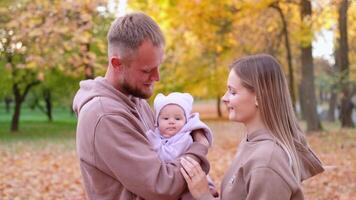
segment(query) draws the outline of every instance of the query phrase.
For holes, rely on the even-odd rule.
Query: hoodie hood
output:
[[[323,172],[325,170],[321,161],[316,155],[310,147],[305,143],[304,144],[300,142],[294,141],[295,147],[296,145],[297,152],[300,158],[302,166],[301,167],[301,177],[302,181],[303,181],[318,174]]]
[[[301,163],[301,181],[303,181],[318,174],[323,172],[324,170],[322,162],[320,160],[308,145],[306,141],[304,140],[300,142],[294,140],[294,143],[296,147],[297,153],[300,159]],[[273,136],[271,132],[267,130],[259,130],[247,135],[246,138],[247,142],[255,142],[269,140],[276,141]]]
[[[105,78],[101,77],[98,77],[93,80],[85,80],[80,82],[80,88],[76,94],[73,101],[73,109],[77,116],[79,115],[80,111],[84,105],[91,101],[93,98],[100,97],[106,97],[122,103],[127,105],[127,108],[136,113],[135,108],[139,102],[139,99],[135,97],[129,97],[119,91],[112,86]]]

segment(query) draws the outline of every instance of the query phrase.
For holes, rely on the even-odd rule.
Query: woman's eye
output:
[[[235,95],[237,93],[235,91],[231,91],[230,89],[229,93],[232,95]]]

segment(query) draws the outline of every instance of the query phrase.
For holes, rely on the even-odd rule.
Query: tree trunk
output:
[[[343,98],[341,100],[340,119],[342,127],[353,127],[354,125],[352,119],[352,113],[354,106],[350,99],[351,99],[351,97],[344,93],[343,96]]]
[[[349,62],[348,51],[349,53],[348,45],[348,41],[347,18],[348,4],[348,0],[342,0],[339,7],[338,12],[338,18],[339,36],[340,34],[339,43],[339,55],[338,53],[340,63],[339,67],[340,71],[340,81],[342,88],[342,94],[340,114],[340,118],[342,127],[353,127],[354,125],[352,119],[352,115],[353,103],[351,102],[352,94],[349,81]]]
[[[17,100],[16,98],[15,103],[15,108],[12,118],[11,128],[11,132],[14,132],[18,131],[19,124],[19,120],[21,108],[22,102]]]
[[[43,95],[46,107],[46,114],[48,118],[49,122],[52,122],[53,119],[52,114],[52,102],[51,93],[50,89],[46,88],[45,90],[44,88]]]
[[[304,116],[306,120],[307,124],[307,131],[316,131],[321,129],[321,124],[317,112],[317,107],[315,91],[314,78],[314,69],[312,53],[312,45],[311,41],[307,44],[301,44],[301,61],[302,67],[301,94],[300,92],[302,102],[301,105],[305,107],[301,110],[304,110]],[[311,3],[310,0],[301,0],[301,17],[304,24],[304,20],[311,17],[312,13]]]
[[[217,109],[218,117],[221,118],[222,117],[221,104],[221,98],[218,94],[217,96],[217,100],[216,98],[217,102]]]
[[[282,22],[283,28],[282,26],[282,31],[284,38],[285,46],[287,54],[287,58],[289,78],[289,88],[291,96],[293,107],[295,111],[296,109],[296,100],[294,84],[294,72],[292,62],[292,53],[290,45],[289,35],[288,28],[288,24],[284,14],[282,10],[278,4],[278,1],[277,3],[273,3],[270,7],[274,8],[279,14]]]
[[[13,91],[15,99],[15,103],[14,112],[12,117],[11,128],[11,132],[15,132],[18,131],[19,124],[19,120],[21,108],[22,102],[22,98],[17,84],[15,83],[13,86]]]
[[[332,91],[331,94],[329,102],[329,107],[328,111],[327,120],[333,122],[335,121],[335,113],[337,102],[337,95],[335,91]]]
[[[306,120],[305,113],[306,113],[305,109],[306,107],[304,103],[306,102],[302,99],[305,98],[301,95],[303,94],[302,86],[300,83],[299,88],[299,99],[300,109],[300,113],[301,119]]]
[[[319,88],[319,102],[322,104],[324,100],[323,96],[323,92],[322,88]]]
[[[94,67],[93,67],[91,63],[85,63],[85,79],[94,79],[95,77]],[[90,52],[90,43],[84,43],[83,45],[85,46],[86,52]],[[86,55],[88,54],[83,54]]]
[[[26,85],[24,92],[21,95],[20,89],[18,85],[18,83],[14,83],[13,86],[13,93],[15,98],[15,102],[14,113],[12,118],[11,127],[11,132],[15,132],[18,131],[19,125],[19,120],[20,116],[21,106],[28,93],[32,87],[40,83],[40,81],[36,80]]]

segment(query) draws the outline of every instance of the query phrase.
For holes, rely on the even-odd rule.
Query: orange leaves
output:
[[[353,199],[356,195],[356,143],[354,131],[352,130],[339,130],[335,132],[322,133],[317,135],[313,135],[308,138],[311,145],[319,156],[325,166],[325,172],[308,180],[303,184],[307,199],[319,200],[326,199],[336,199],[344,200]]]
[[[81,181],[79,166],[75,156],[74,150],[62,150],[65,148],[60,145],[56,144],[49,145],[43,149],[32,146],[35,144],[18,143],[13,146],[15,150],[9,148],[8,145],[3,145],[0,149],[2,168],[0,175],[0,195],[2,200],[11,199],[86,199]]]
[[[25,199],[69,199],[73,200],[86,199],[74,146],[74,138],[66,142],[50,141],[38,142],[29,142],[5,143],[1,142],[0,147],[0,161],[1,165],[0,176],[0,196],[2,200]],[[356,195],[356,137],[352,129],[323,133],[317,133],[307,137],[310,145],[323,162],[326,167],[325,172],[304,182],[303,187],[305,195],[305,199],[320,200],[330,199],[331,200],[352,200]],[[208,154],[208,158],[211,163],[211,168],[210,175],[218,188],[225,172],[229,167],[236,152],[237,146],[242,137],[243,127],[235,123],[227,121],[207,121],[214,134],[214,143]]]

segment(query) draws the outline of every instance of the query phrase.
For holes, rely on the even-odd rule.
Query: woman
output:
[[[302,181],[323,171],[322,164],[308,146],[304,136],[298,124],[293,109],[287,84],[279,63],[271,55],[260,54],[242,58],[234,62],[230,67],[230,71],[227,83],[227,91],[222,98],[228,109],[229,115],[229,120],[243,123],[246,127],[247,134],[240,144],[235,158],[230,168],[225,174],[221,186],[221,194],[219,198],[225,200],[233,199],[266,200],[297,200],[304,199],[301,185]],[[181,171],[188,185],[191,194],[197,199],[215,199],[209,193],[206,176],[196,161],[188,157],[181,159],[182,166]]]

